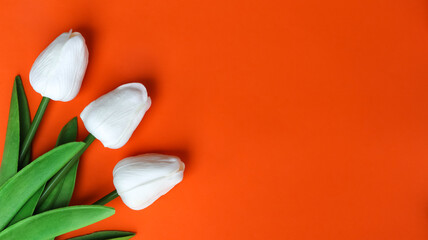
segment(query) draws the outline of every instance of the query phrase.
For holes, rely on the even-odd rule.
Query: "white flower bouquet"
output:
[[[75,98],[79,91],[83,80],[88,62],[88,52],[85,40],[80,33],[70,31],[59,36],[41,53],[34,63],[30,72],[29,81],[34,90],[44,96],[33,119],[31,119],[26,96],[20,76],[15,78],[12,94],[4,150],[0,170],[0,240],[15,240],[31,239],[40,240],[53,239],[58,236],[84,227],[111,216],[116,212],[113,208],[102,206],[119,196],[128,207],[135,210],[143,210],[183,180],[184,164],[178,157],[152,153],[126,158],[117,163],[113,171],[113,182],[116,189],[91,205],[69,206],[74,189],[80,157],[96,138],[107,148],[118,149],[126,144],[150,107],[151,100],[144,85],[140,83],[130,83],[122,85],[92,102],[81,112],[80,116],[89,134],[82,142],[77,141],[77,117],[70,120],[63,128],[58,137],[55,148],[31,161],[31,148],[33,140],[50,100],[67,102]],[[131,239],[136,233],[120,231],[101,231],[71,239],[78,240]]]

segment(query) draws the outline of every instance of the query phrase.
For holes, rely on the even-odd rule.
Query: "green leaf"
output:
[[[42,186],[25,204],[17,213],[9,223],[8,226],[12,225],[19,221],[28,217],[32,216],[41,194],[43,192],[44,186]]]
[[[41,202],[39,201],[35,210],[35,212],[36,214],[50,210],[55,208],[52,207],[60,192],[60,187],[63,185],[61,184],[60,184],[56,186],[45,200],[46,201]],[[38,200],[40,200],[40,195],[39,198]]]
[[[38,213],[57,208],[68,206],[70,202],[74,189],[77,171],[78,163],[77,161],[72,167],[70,171],[66,174],[65,178],[61,180],[43,202],[40,202],[37,208],[36,212]],[[78,129],[77,116],[68,122],[63,128],[60,133],[56,145],[58,146],[70,142],[75,141],[77,137],[77,127]]]
[[[131,232],[119,231],[98,231],[100,232],[95,232],[91,234],[76,237],[68,239],[69,240],[126,240],[131,238],[135,236],[135,233]]]
[[[79,162],[76,162],[70,170],[65,177],[62,182],[62,186],[60,186],[60,190],[58,195],[53,205],[53,208],[58,208],[68,206],[71,200],[74,191],[77,172]]]
[[[95,139],[95,138],[92,134],[88,134],[84,141],[85,145],[79,153],[74,156],[69,162],[50,179],[46,185],[44,190],[40,198],[40,201],[43,202],[47,197],[52,190],[66,175],[70,170],[76,162],[78,162],[79,158]]]
[[[2,230],[11,220],[26,202],[57,172],[76,154],[86,145],[81,142],[73,142],[57,147],[38,158],[16,174],[0,187],[0,211],[1,215],[0,220],[0,230]]]
[[[17,92],[19,108],[20,131],[20,145],[22,146],[24,140],[29,130],[31,123],[31,118],[27,99],[22,82],[21,78],[18,74],[15,78],[15,82],[17,87]],[[26,166],[30,162],[31,154],[31,147],[30,149],[24,157],[22,162],[19,162],[19,169],[21,169]]]
[[[86,226],[102,220],[113,215],[116,211],[112,208],[101,206],[85,206],[75,206],[56,209],[32,216],[21,221],[9,227],[0,233],[0,240],[23,240],[25,239],[40,240],[50,239],[68,232],[73,231]]]
[[[76,140],[78,127],[77,117],[75,117],[69,121],[62,129],[58,137],[56,144],[56,146],[59,146]]]
[[[20,138],[21,145],[25,137],[28,132],[31,122],[30,114],[28,106],[27,98],[24,90],[21,78],[18,74],[15,78],[15,82],[17,90],[18,102],[19,106]],[[19,211],[8,225],[11,225],[23,219],[32,215],[39,198],[43,190],[41,187],[36,194],[31,197]],[[18,168],[21,169],[30,162],[31,154],[30,150],[26,155],[23,162],[18,162]]]
[[[13,86],[11,101],[10,103],[9,116],[6,135],[5,143],[3,152],[3,156],[0,169],[0,186],[2,186],[6,181],[17,173],[18,169],[19,150],[20,140],[20,134],[19,111],[18,96],[17,91],[16,80]]]

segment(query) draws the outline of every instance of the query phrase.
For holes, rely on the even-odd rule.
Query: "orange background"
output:
[[[339,240],[396,239],[416,240],[428,238],[428,3],[424,0],[393,1],[389,0],[336,1],[232,0],[204,1],[197,0],[163,1],[22,1],[2,0],[0,10],[0,137],[4,140],[9,102],[14,75],[22,74],[33,116],[42,97],[29,86],[28,73],[37,56],[55,37],[71,28],[82,33],[87,40],[90,54],[88,70],[80,93],[72,102],[51,102],[35,140],[34,157],[52,148],[61,127],[94,99],[126,82],[139,81],[147,86],[153,105],[127,145],[118,150],[105,149],[98,140],[89,149],[82,160],[73,204],[89,204],[112,190],[112,169],[119,160],[127,156],[150,152],[170,153],[180,156],[186,164],[185,180],[148,208],[141,211],[130,211],[118,198],[109,204],[118,211],[113,217],[68,235],[72,236],[103,229],[129,230],[138,232],[136,239],[273,239],[304,240],[335,239]],[[79,119],[79,138],[83,139],[87,133]]]

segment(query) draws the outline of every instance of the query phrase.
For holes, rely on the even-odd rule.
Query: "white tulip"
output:
[[[149,206],[160,197],[168,192],[177,184],[182,181],[185,164],[177,157],[158,154],[145,154],[143,155],[126,158],[120,161],[115,167],[113,171],[113,181],[116,189],[123,202],[130,208],[134,210],[140,210]]]
[[[147,96],[147,91],[143,84],[139,83],[129,83],[120,86],[112,91],[102,96],[91,103],[83,110],[80,116],[87,130],[94,136],[101,141],[104,146],[112,149],[116,149],[125,145],[151,105],[151,99]]]
[[[72,100],[78,94],[88,63],[88,50],[84,39],[80,33],[70,31],[70,32],[62,34],[58,37],[38,56],[33,65],[30,72],[30,83],[36,92],[40,93],[42,96],[47,97],[53,100],[66,102]]]

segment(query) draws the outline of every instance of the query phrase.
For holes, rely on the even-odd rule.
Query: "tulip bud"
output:
[[[185,166],[183,162],[177,157],[158,154],[145,154],[143,155],[126,158],[120,161],[115,167],[113,171],[113,181],[119,195],[125,204],[130,208],[134,210],[140,210],[149,206],[160,197],[168,192],[177,184],[183,180],[183,173]]]
[[[53,100],[66,102],[72,100],[78,94],[88,63],[88,50],[84,39],[80,33],[70,31],[70,32],[62,34],[58,37],[38,56],[33,65],[30,72],[30,83],[36,92],[40,93],[42,96],[47,97]]]
[[[101,141],[104,146],[112,149],[116,149],[125,145],[149,108],[151,104],[151,99],[148,97],[146,89],[142,83],[129,83],[120,86],[112,91],[102,96],[91,103],[83,110],[80,116],[87,130],[94,136]]]

